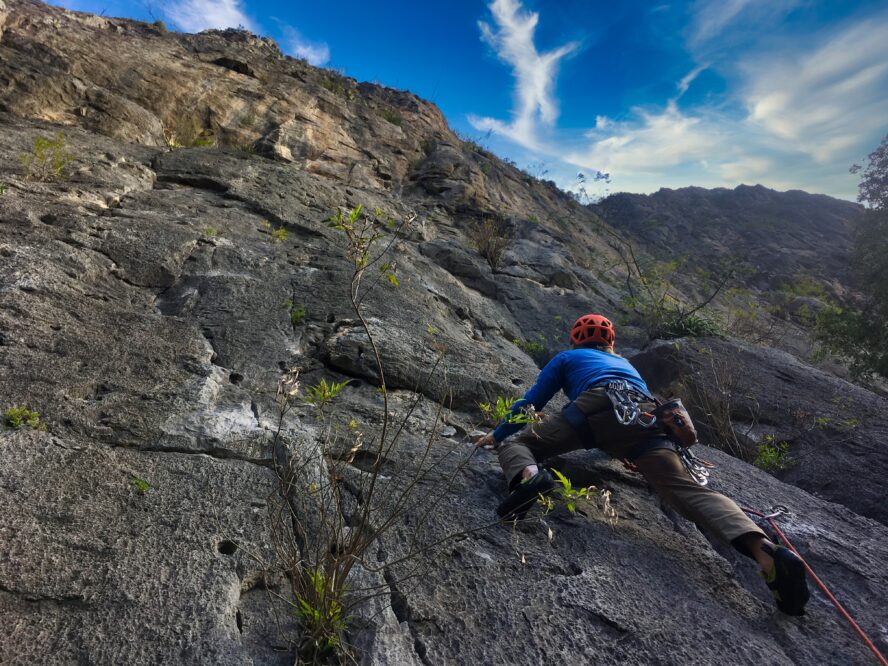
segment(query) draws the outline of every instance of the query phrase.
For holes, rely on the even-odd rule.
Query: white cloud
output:
[[[726,182],[733,182],[738,183],[754,181],[769,174],[775,166],[773,160],[759,156],[742,156],[735,161],[727,162],[720,164],[718,168],[719,173]]]
[[[683,114],[677,107],[674,101],[670,101],[664,110],[657,112],[640,109],[632,109],[636,119],[618,122],[597,120],[595,129],[589,131],[586,135],[593,142],[584,150],[571,152],[565,155],[565,161],[585,169],[594,169],[609,173],[616,179],[641,172],[658,173],[665,169],[690,161],[700,161],[711,157],[725,141],[716,124],[706,119]]]
[[[284,37],[284,50],[291,55],[306,60],[310,65],[319,66],[326,64],[330,59],[330,53],[329,46],[323,42],[314,42],[307,40],[295,29],[290,26],[282,26],[282,30]]]
[[[743,67],[746,77],[743,94],[751,120],[779,139],[808,154],[819,162],[825,163],[870,140],[888,127],[888,39],[888,13],[846,27],[810,49],[786,53],[773,53],[749,60]]]
[[[687,45],[692,53],[699,59],[721,59],[731,62],[740,50],[754,47],[764,37],[772,34],[785,16],[802,4],[806,0],[697,0],[691,8],[691,19],[687,32]]]
[[[175,4],[171,3],[163,5],[163,12],[181,29],[188,32],[198,32],[202,30],[213,28],[225,28],[242,26],[256,33],[256,24],[245,15],[240,0],[185,0]]]
[[[720,34],[727,26],[733,20],[749,5],[754,4],[757,0],[698,0],[693,8],[694,16],[692,28],[691,42],[697,44],[707,41]]]
[[[677,85],[678,93],[678,97],[681,97],[689,88],[692,83],[697,77],[701,73],[708,68],[708,65],[700,65],[696,67],[683,77]]]
[[[537,13],[524,11],[519,0],[494,0],[489,7],[497,29],[493,29],[487,22],[479,21],[482,37],[496,52],[500,59],[512,66],[516,82],[516,106],[511,123],[492,118],[470,116],[469,120],[476,129],[499,133],[526,147],[539,148],[538,124],[553,125],[558,115],[558,105],[554,95],[554,85],[559,61],[578,47],[578,43],[570,42],[551,51],[539,54],[534,43],[534,34],[539,18]]]

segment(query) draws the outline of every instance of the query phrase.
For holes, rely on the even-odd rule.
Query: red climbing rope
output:
[[[777,525],[774,518],[786,511],[779,509],[768,515],[742,506],[743,511],[766,520],[784,543],[791,550],[801,559],[808,573],[822,591],[861,638],[877,659],[882,666],[888,666],[888,662],[872,641],[833,594],[829,590],[792,544],[784,533]]]

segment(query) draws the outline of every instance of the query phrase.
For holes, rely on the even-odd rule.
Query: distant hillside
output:
[[[855,219],[862,209],[860,205],[826,196],[796,190],[779,192],[760,186],[741,185],[734,189],[689,187],[674,190],[665,188],[652,195],[614,194],[592,208],[614,227],[636,238],[638,244],[664,257],[683,256],[698,264],[711,264],[719,258],[734,257],[747,262],[754,270],[748,278],[748,284],[762,290],[774,289],[807,275],[831,284],[834,292],[841,292],[850,280],[849,252]]]

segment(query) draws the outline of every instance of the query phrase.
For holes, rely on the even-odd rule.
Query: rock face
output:
[[[785,468],[777,473],[778,477],[812,493],[842,504],[860,514],[888,524],[888,507],[885,502],[882,479],[888,475],[888,460],[884,453],[884,444],[888,437],[888,401],[851,383],[805,365],[785,352],[714,338],[658,343],[632,359],[633,363],[649,381],[653,390],[669,393],[676,389],[693,409],[695,420],[709,426],[708,438],[718,440],[720,433],[712,432],[714,426],[724,428],[712,414],[728,416],[741,446],[751,445],[753,453],[761,441],[785,442],[788,446]]]
[[[0,618],[2,663],[290,664],[305,638],[278,550],[282,537],[300,557],[316,546],[336,547],[303,505],[337,487],[335,514],[346,532],[359,526],[374,449],[350,448],[355,431],[374,442],[387,399],[400,440],[381,459],[380,496],[398,507],[393,527],[369,547],[349,580],[352,592],[375,591],[352,615],[348,638],[365,664],[544,663],[567,659],[589,663],[868,664],[871,658],[817,592],[803,620],[777,615],[752,567],[665,508],[638,477],[587,451],[554,462],[577,484],[610,489],[613,516],[597,503],[572,516],[563,508],[513,529],[491,523],[505,487],[493,454],[471,446],[482,417],[477,404],[526,390],[578,311],[619,311],[621,281],[597,268],[616,259],[592,211],[453,136],[435,107],[411,95],[352,81],[281,56],[274,44],[235,30],[176,36],[140,23],[78,14],[28,1],[0,4],[0,411],[17,404],[39,411],[47,430],[0,428]],[[794,465],[779,479],[717,451],[705,452],[720,465],[713,484],[754,509],[783,503],[793,512],[780,524],[885,651],[884,599],[888,598],[888,533],[878,501],[878,473],[885,465],[878,398],[772,351],[713,341],[741,364],[752,388],[770,387],[758,424],[776,428],[816,401],[816,382],[854,401],[829,412],[822,439],[788,430]],[[334,211],[359,205],[385,213],[372,227],[385,254],[367,275],[363,308],[387,375],[383,397],[369,339],[348,300],[352,272],[343,232],[328,223]],[[282,418],[275,389],[290,368],[299,368],[302,388],[350,380],[325,416],[299,399]],[[19,157],[61,130],[73,161],[64,179],[29,180]],[[648,350],[645,369],[664,386],[701,370],[698,356],[672,345]],[[501,222],[511,238],[495,269],[475,250],[478,221]],[[295,489],[279,483],[280,465],[304,460],[315,485]],[[829,440],[843,415],[859,419],[845,456]],[[645,342],[637,330],[620,328],[624,350]],[[218,146],[169,148],[189,134]],[[823,470],[840,468],[846,483],[830,486]],[[275,518],[289,511],[297,518],[285,528]],[[410,502],[396,502],[407,486],[416,486]],[[385,221],[411,219],[398,234]]]

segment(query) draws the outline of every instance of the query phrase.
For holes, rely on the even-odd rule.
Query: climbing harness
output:
[[[758,511],[745,507],[741,507],[744,512],[766,521],[779,538],[802,562],[807,572],[821,590],[835,607],[840,615],[845,619],[856,633],[860,636],[864,643],[875,656],[881,666],[888,666],[888,660],[881,653],[870,638],[857,623],[850,614],[826,586],[824,582],[818,577],[807,562],[789,540],[785,533],[776,524],[775,518],[791,513],[784,505],[776,505],[766,512]]]
[[[604,383],[605,393],[611,402],[618,423],[625,425],[638,425],[645,428],[660,427],[674,445],[682,463],[695,482],[702,486],[708,485],[709,471],[714,465],[695,456],[690,449],[697,441],[697,434],[689,414],[680,399],[675,398],[662,402],[640,391],[625,381],[620,380]],[[650,402],[658,406],[651,412],[642,411],[640,406],[641,402]]]

